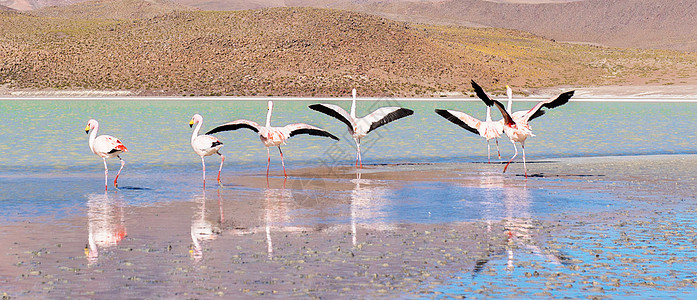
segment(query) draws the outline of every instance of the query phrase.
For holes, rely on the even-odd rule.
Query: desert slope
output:
[[[402,20],[419,21],[468,25],[472,23],[495,27],[522,30],[562,41],[586,42],[618,47],[630,47],[697,51],[697,38],[694,34],[697,23],[697,2],[689,0],[588,0],[560,3],[523,4],[517,3],[501,3],[479,0],[447,0],[438,2],[424,1],[413,2],[407,1],[396,1],[374,2],[366,4],[347,4],[347,8],[380,15],[385,15]]]
[[[697,26],[697,3],[689,0],[504,0],[360,0],[170,0],[152,0],[148,2],[163,6],[179,5],[181,10],[185,6],[212,11],[242,10],[275,7],[308,7],[344,9],[373,14],[400,21],[417,22],[432,24],[453,24],[469,26],[487,26],[520,30],[561,41],[584,42],[616,47],[663,49],[671,49],[683,51],[697,51],[697,39],[694,35],[694,30]],[[0,4],[17,10],[32,10],[52,6],[63,6],[84,2],[84,0],[0,0]],[[58,15],[62,12],[56,9],[53,15]]]
[[[367,96],[432,96],[469,93],[469,79],[475,79],[492,91],[501,90],[507,83],[522,91],[545,87],[637,84],[666,85],[695,84],[697,61],[694,54],[657,50],[612,49],[585,45],[559,43],[523,32],[488,28],[471,28],[407,24],[369,15],[337,10],[305,8],[275,8],[232,12],[174,11],[150,17],[127,19],[91,19],[46,17],[21,14],[0,15],[0,86],[7,90],[126,90],[143,95],[257,95],[332,96],[347,95],[354,86]]]
[[[54,6],[47,7],[34,10],[28,13],[32,15],[55,18],[78,19],[92,19],[96,18],[109,19],[109,18],[118,19],[148,18],[175,11],[195,10],[195,8],[163,0],[97,0],[80,3],[76,5]]]

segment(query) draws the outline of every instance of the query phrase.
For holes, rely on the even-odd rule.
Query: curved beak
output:
[[[193,127],[194,121],[192,120],[190,120],[189,125],[191,127]]]
[[[88,124],[85,128],[86,135],[87,134],[88,134],[90,130],[90,126]]]

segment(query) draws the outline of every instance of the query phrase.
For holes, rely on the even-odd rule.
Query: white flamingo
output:
[[[275,146],[278,147],[282,161],[284,176],[287,177],[282,151],[280,146],[285,144],[286,140],[293,136],[300,134],[304,134],[329,137],[335,140],[339,140],[339,138],[324,130],[314,126],[302,123],[289,124],[282,127],[271,127],[270,122],[273,109],[273,101],[268,101],[268,107],[266,122],[265,126],[261,126],[255,122],[242,119],[237,120],[220,125],[209,131],[205,134],[210,134],[218,132],[236,130],[242,128],[250,129],[259,134],[260,139],[267,149],[267,178],[269,173],[270,159],[270,152],[269,147]]]
[[[330,104],[314,104],[309,106],[309,108],[328,115],[341,121],[347,125],[349,133],[354,138],[357,147],[356,166],[362,168],[362,162],[360,146],[361,138],[365,137],[370,132],[388,123],[413,114],[413,110],[399,107],[386,107],[380,108],[361,118],[356,118],[356,89],[352,89],[352,93],[353,99],[349,114],[342,108],[336,105]]]
[[[107,158],[116,157],[120,159],[121,166],[114,181],[114,187],[118,189],[118,185],[117,181],[121,171],[125,164],[124,160],[118,155],[123,152],[127,152],[127,149],[119,139],[108,135],[104,135],[96,136],[99,129],[99,125],[97,121],[93,119],[90,119],[85,128],[85,132],[90,134],[88,142],[91,151],[103,159],[105,171],[105,192],[108,188],[107,178],[108,174],[108,169],[106,161]]]
[[[539,102],[528,111],[509,113],[511,104],[509,97],[509,111],[504,107],[502,103],[491,98],[473,79],[471,83],[478,97],[489,107],[496,105],[503,117],[503,126],[504,132],[509,138],[514,145],[515,153],[508,162],[504,168],[503,173],[512,161],[518,154],[517,148],[515,145],[516,142],[520,143],[522,147],[525,176],[527,179],[527,173],[525,152],[524,143],[527,138],[534,135],[528,122],[544,114],[543,108],[551,109],[562,105],[568,102],[573,95],[574,91],[569,91],[561,94],[553,98]]]
[[[501,158],[500,152],[498,144],[498,139],[503,131],[503,122],[499,121],[492,121],[491,114],[491,108],[487,105],[486,112],[486,120],[483,122],[463,112],[452,110],[435,109],[435,112],[446,119],[459,126],[475,134],[478,134],[486,139],[487,143],[488,162],[490,163],[490,145],[489,143],[490,139],[495,139],[497,151],[499,159]]]
[[[195,153],[201,157],[203,173],[203,185],[205,188],[205,170],[206,172],[204,157],[216,154],[220,155],[221,159],[221,163],[219,169],[217,179],[218,184],[222,186],[220,176],[225,158],[218,150],[223,147],[223,143],[213,136],[207,135],[198,135],[202,126],[203,120],[202,115],[196,114],[190,119],[189,125],[191,128],[195,124],[197,125],[193,131],[191,139],[191,145]]]

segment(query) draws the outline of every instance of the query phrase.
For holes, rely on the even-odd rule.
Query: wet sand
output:
[[[696,293],[697,279],[693,271],[697,266],[696,189],[697,155],[571,158],[529,162],[530,178],[522,177],[522,163],[512,164],[507,174],[500,174],[503,164],[495,163],[369,165],[358,176],[352,166],[289,170],[289,180],[273,176],[268,182],[262,174],[229,174],[222,189],[212,186],[188,199],[138,206],[130,205],[116,192],[89,194],[82,212],[59,219],[41,218],[8,223],[0,227],[0,293],[19,298],[53,298],[76,297],[99,298],[242,298],[250,296],[295,297],[407,298],[418,297],[597,297],[630,296],[687,297]]]

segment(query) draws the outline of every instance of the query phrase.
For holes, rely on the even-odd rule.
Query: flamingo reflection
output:
[[[225,221],[220,190],[217,191],[217,196],[219,211],[219,216],[218,220],[211,220],[206,218],[207,213],[206,206],[206,194],[204,189],[202,194],[193,200],[198,204],[198,209],[193,216],[191,226],[191,235],[193,246],[190,252],[195,261],[200,261],[203,256],[203,252],[201,242],[206,241],[215,240],[222,232],[223,224]]]
[[[497,253],[506,252],[506,270],[512,272],[515,268],[515,264],[516,252],[523,249],[525,253],[529,253],[542,258],[546,261],[556,265],[568,263],[568,258],[561,254],[548,253],[541,249],[534,235],[536,227],[531,211],[532,200],[532,196],[530,191],[524,182],[522,186],[517,183],[513,185],[508,185],[500,175],[493,174],[489,176],[483,176],[480,182],[480,187],[487,189],[485,196],[486,205],[484,215],[488,224],[491,224],[491,220],[495,217],[495,204],[491,201],[502,194],[503,198],[502,205],[501,222],[506,242],[503,248],[493,249]],[[496,253],[489,253],[486,258],[478,260],[475,264],[474,272],[476,273],[482,270],[485,264],[489,262],[491,256],[496,256]]]
[[[286,182],[285,178],[281,189],[276,189],[267,187],[264,191],[264,229],[266,237],[267,251],[267,255],[269,259],[273,259],[273,249],[272,230],[287,232],[297,232],[309,229],[293,226],[286,226],[294,220],[291,214],[293,208],[291,205],[292,192],[285,188]]]
[[[507,269],[509,272],[514,270],[514,263],[515,255],[514,250],[520,249],[540,257],[546,261],[558,265],[563,264],[567,264],[569,259],[565,256],[561,254],[553,254],[543,251],[535,240],[533,235],[536,228],[530,212],[531,210],[532,198],[526,184],[521,187],[508,188],[504,189],[504,203],[506,214],[506,218],[504,222],[505,233],[508,241],[507,250]]]
[[[87,214],[88,222],[88,243],[84,250],[89,263],[96,263],[100,253],[99,248],[107,248],[115,246],[127,236],[124,217],[124,209],[122,204],[118,199],[110,198],[108,194],[91,194],[87,196],[88,198],[87,204],[88,208]]]
[[[383,209],[386,203],[386,190],[379,185],[377,181],[366,179],[362,179],[362,171],[357,168],[356,175],[356,179],[351,180],[355,185],[351,193],[351,201],[350,205],[351,221],[352,243],[354,247],[357,245],[357,223],[361,220],[370,220],[371,224],[362,224],[361,227],[378,230],[394,230],[393,226],[381,220],[384,219],[387,209]]]

